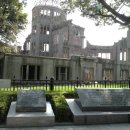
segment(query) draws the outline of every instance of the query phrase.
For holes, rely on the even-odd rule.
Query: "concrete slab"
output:
[[[74,118],[74,123],[77,124],[99,124],[114,123],[125,123],[129,122],[129,117],[130,111],[119,111],[121,112],[117,111],[111,112],[112,111],[108,112],[107,112],[91,111],[85,112],[81,110],[79,106],[77,104],[74,99],[66,99],[67,102],[73,114]]]
[[[129,111],[130,109],[130,89],[94,89],[80,88],[76,88],[76,90],[78,94],[79,100],[76,100],[78,104],[82,110],[83,111]]]
[[[68,125],[58,126],[42,127],[31,127],[19,128],[21,127],[17,128],[0,128],[0,130],[130,130],[130,124],[128,123],[124,123],[122,124],[111,124],[95,125]]]
[[[46,110],[46,97],[44,91],[40,90],[19,90],[17,93],[17,97],[16,108],[16,112],[45,112]]]
[[[7,126],[10,127],[21,127],[32,126],[30,127],[35,126],[47,126],[54,125],[55,121],[55,116],[52,109],[51,105],[48,101],[47,104],[46,103],[47,107],[47,108],[46,112],[29,112],[23,113],[25,112],[20,113],[16,113],[16,102],[12,102],[10,108],[10,109],[7,116]]]
[[[0,88],[10,88],[11,84],[11,80],[9,79],[0,79]]]
[[[32,127],[28,128],[20,128],[20,130],[39,130],[39,128],[37,127]]]

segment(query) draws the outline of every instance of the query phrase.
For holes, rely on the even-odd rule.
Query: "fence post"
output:
[[[12,80],[11,81],[11,86],[13,87],[13,91],[15,91],[14,83],[14,79]]]
[[[53,91],[54,89],[54,78],[52,76],[50,79],[50,90]]]
[[[130,77],[128,78],[129,86],[128,86],[130,89]]]
[[[46,92],[47,90],[47,83],[48,77],[46,75]],[[43,85],[43,87],[44,87],[44,86]]]
[[[106,87],[106,76],[105,78],[105,89]]]
[[[78,89],[79,80],[78,76],[77,78],[76,85]]]

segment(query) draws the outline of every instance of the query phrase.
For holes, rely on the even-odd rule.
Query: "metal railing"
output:
[[[49,79],[46,78],[45,80],[12,80],[11,83],[11,87],[9,88],[1,88],[0,90],[11,91],[16,91],[20,89],[34,89],[38,90],[53,91],[75,91],[75,88],[130,88],[130,82],[129,78],[128,80],[115,80],[117,81],[103,80],[101,81],[97,80],[87,81],[79,80],[79,78],[78,78],[75,80],[54,80],[53,78]]]

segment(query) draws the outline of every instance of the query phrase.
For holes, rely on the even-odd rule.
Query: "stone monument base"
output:
[[[74,117],[73,119],[75,124],[100,124],[115,123],[126,123],[130,122],[130,111],[125,111],[127,112],[123,111],[82,111],[75,101],[75,99],[66,99],[67,102],[72,112]]]
[[[47,108],[46,106],[46,112],[21,112],[17,113],[19,112],[16,113],[16,102],[12,102],[7,116],[7,126],[10,127],[24,127],[28,126],[26,127],[33,126],[49,126],[54,125],[55,119],[55,117],[50,103],[48,101],[46,104]]]

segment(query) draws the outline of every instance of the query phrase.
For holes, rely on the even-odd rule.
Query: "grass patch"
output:
[[[127,83],[121,84],[113,84],[115,83],[111,84],[107,83],[106,86],[103,84],[91,84],[83,85],[79,85],[78,88],[89,88],[89,89],[93,88],[91,89],[96,88],[94,89],[99,88],[97,89],[104,88],[129,88]],[[48,86],[24,86],[20,87],[16,87],[12,88],[14,87],[8,88],[0,88],[0,91],[15,91],[15,92],[22,89],[37,90],[43,90],[48,92],[50,91],[50,87]],[[57,85],[59,86],[54,86],[54,87],[53,91],[56,92],[75,92],[75,88],[77,88],[77,86],[75,85],[70,86],[72,85]]]

